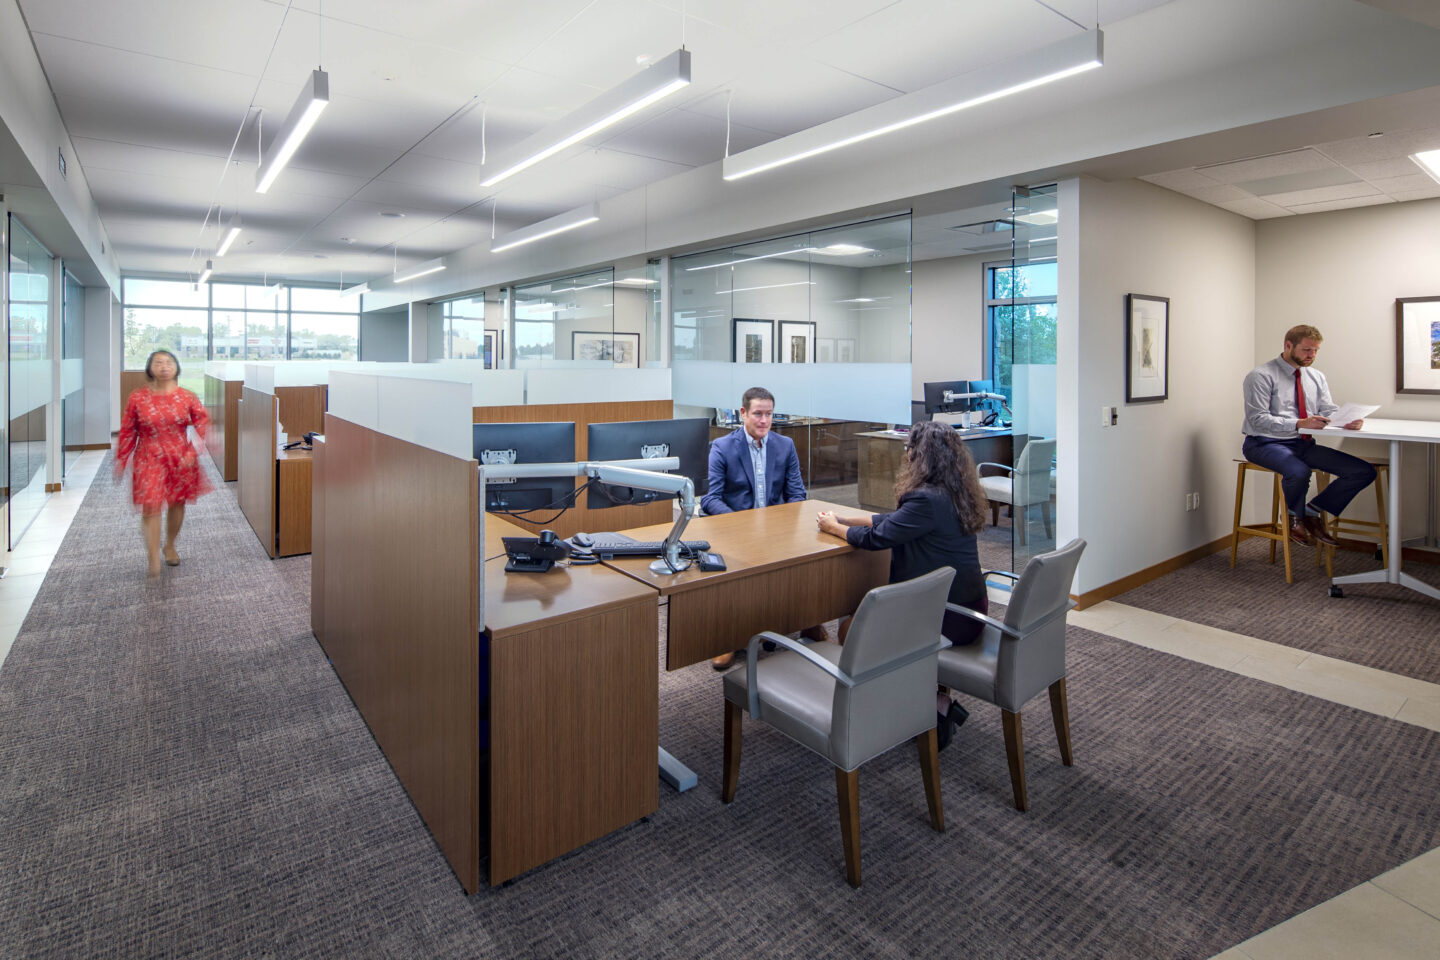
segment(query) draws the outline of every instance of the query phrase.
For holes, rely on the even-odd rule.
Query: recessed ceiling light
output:
[[[1384,132],[1374,132],[1367,135],[1367,138],[1379,138],[1384,136]]]
[[[826,255],[841,256],[848,256],[874,252],[873,249],[859,245],[844,243],[835,243],[822,247],[814,248],[813,252]]]
[[[402,218],[406,215],[400,212],[384,211],[379,214],[380,216],[388,218]]]

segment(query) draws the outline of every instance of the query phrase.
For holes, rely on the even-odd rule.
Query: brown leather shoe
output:
[[[1307,515],[1303,520],[1306,531],[1316,540],[1323,544],[1331,546],[1338,546],[1338,540],[1330,534],[1322,517]]]
[[[1312,540],[1310,534],[1304,521],[1300,519],[1292,519],[1289,529],[1289,536],[1292,541],[1301,545],[1308,546],[1312,544]]]
[[[720,655],[711,660],[712,668],[717,671],[722,671],[730,668],[733,664],[735,660],[735,655],[733,652]]]

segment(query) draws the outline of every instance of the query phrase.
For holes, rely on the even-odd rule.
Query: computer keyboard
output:
[[[596,539],[590,548],[595,556],[603,558],[630,556],[661,556],[664,541],[648,542],[631,541],[627,542],[609,542]],[[696,554],[710,549],[709,541],[699,540],[681,540],[680,545],[682,553]]]

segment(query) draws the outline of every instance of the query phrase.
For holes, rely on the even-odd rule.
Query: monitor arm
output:
[[[515,479],[566,476],[582,476],[605,483],[637,488],[681,497],[680,516],[663,542],[661,558],[651,564],[651,571],[660,574],[678,573],[690,566],[690,561],[680,557],[680,541],[685,527],[698,510],[693,481],[688,477],[659,472],[655,469],[679,469],[679,459],[674,457],[615,461],[534,464],[501,464],[479,465],[482,481],[487,477],[498,479]]]
[[[970,399],[995,400],[999,401],[1004,411],[1013,417],[1013,412],[1006,402],[1005,395],[991,392],[958,392],[947,390],[943,394],[943,402],[949,404],[956,401]],[[968,412],[965,416],[964,424],[968,427],[969,421]]]

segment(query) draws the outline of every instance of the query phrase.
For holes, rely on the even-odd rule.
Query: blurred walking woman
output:
[[[980,486],[974,461],[955,429],[944,423],[922,422],[914,424],[908,435],[905,458],[895,485],[897,509],[890,513],[843,517],[824,511],[816,518],[820,529],[865,550],[891,549],[890,582],[902,582],[948,565],[956,570],[948,596],[949,602],[987,614],[988,598],[979,562],[976,533],[984,526],[986,498]],[[947,610],[941,632],[957,646],[975,642],[982,630],[983,624]],[[938,727],[941,744],[948,743],[950,734],[967,716],[965,709],[942,693],[937,697]]]
[[[202,438],[208,425],[208,413],[195,395],[179,385],[180,364],[168,350],[157,350],[149,356],[145,369],[149,387],[134,390],[127,400],[121,423],[115,469],[117,479],[123,475],[127,461],[133,457],[132,496],[142,512],[142,530],[148,558],[148,575],[155,578],[161,571],[160,515],[163,508],[166,514],[166,535],[163,550],[165,564],[176,567],[180,561],[175,542],[184,520],[185,506],[212,489],[200,463],[197,451],[187,436],[187,428],[193,426]]]

